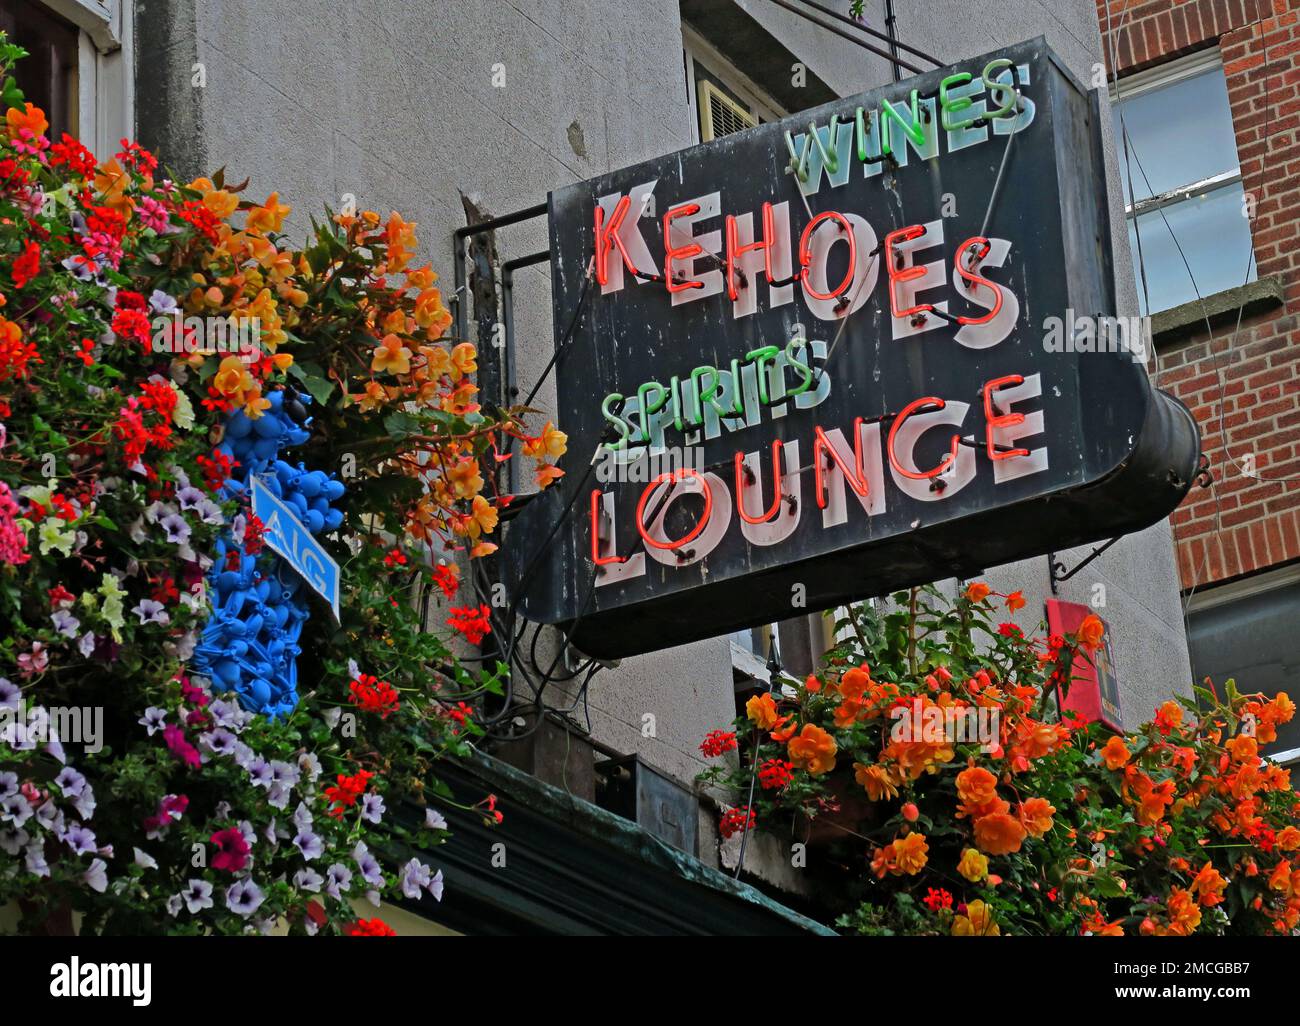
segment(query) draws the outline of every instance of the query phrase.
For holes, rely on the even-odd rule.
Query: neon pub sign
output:
[[[1131,531],[1167,516],[1191,484],[1200,445],[1194,421],[1177,402],[1151,389],[1141,364],[1120,347],[1045,345],[1046,322],[1072,311],[1112,318],[1114,301],[1104,172],[1095,104],[1041,39],[558,190],[549,196],[559,419],[570,439],[563,487],[525,509],[507,536],[506,556],[530,619],[570,624],[577,647],[597,656],[623,656],[718,634]]]

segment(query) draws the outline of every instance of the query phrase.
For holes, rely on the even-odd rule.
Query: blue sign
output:
[[[335,619],[339,620],[340,571],[338,565],[312,536],[308,529],[286,505],[272,493],[259,476],[253,475],[251,481],[252,512],[264,523],[264,542],[288,562],[314,590],[329,602]]]

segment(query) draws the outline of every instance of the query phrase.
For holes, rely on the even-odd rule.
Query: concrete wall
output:
[[[139,137],[182,175],[229,165],[230,180],[252,176],[255,197],[276,189],[296,209],[290,223],[301,230],[309,214],[354,196],[358,206],[397,211],[419,223],[424,254],[450,283],[452,231],[466,222],[465,201],[495,216],[544,201],[549,189],[687,145],[691,137],[677,0],[373,0],[352,6],[332,0],[241,2],[232,0],[137,0]],[[729,643],[721,639],[629,660],[596,678],[588,699],[595,737],[688,781],[702,766],[696,747],[703,734],[733,715]],[[1063,597],[1087,601],[1095,582],[1106,585],[1105,615],[1117,629],[1126,718],[1137,719],[1189,675],[1169,531],[1164,524],[1122,542],[1063,588]],[[999,4],[900,1],[899,30],[902,39],[949,61],[1043,33],[1081,79],[1088,80],[1101,48],[1092,0],[1012,0]],[[761,0],[735,0],[770,29],[822,79],[845,95],[891,80],[887,63]],[[553,342],[547,270],[527,269],[516,280],[520,386],[528,389],[549,357]],[[1021,586],[1032,604],[1021,616],[1026,627],[1036,620],[1048,590],[1045,558],[1000,570],[992,579],[1006,590]],[[546,247],[543,223],[499,231],[496,242],[502,261]],[[1122,221],[1116,218],[1115,252],[1122,313],[1137,311]],[[883,27],[883,3],[867,3],[869,23]],[[1120,193],[1112,153],[1111,202],[1118,209]],[[643,715],[655,716],[655,737],[643,736]],[[537,398],[543,408],[553,401],[549,384]],[[200,89],[192,85],[198,64],[207,80]],[[1083,552],[1059,555],[1070,566]]]

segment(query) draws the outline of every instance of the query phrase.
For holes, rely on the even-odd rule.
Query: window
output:
[[[692,113],[692,128],[695,141],[706,142],[767,122],[779,119],[784,114],[774,100],[758,85],[741,73],[715,49],[689,28],[683,27],[684,57],[689,99]]]
[[[0,28],[10,41],[28,51],[29,56],[18,62],[14,78],[27,100],[46,112],[50,125],[48,137],[57,141],[66,132],[75,136],[78,132],[78,33],[75,27],[28,0],[3,0],[0,4]]]
[[[133,29],[131,0],[0,0],[0,29],[31,54],[20,62],[14,76],[29,101],[44,109],[50,122],[49,138],[56,141],[66,132],[75,136],[99,156],[116,152],[120,138],[134,136],[133,111]]]
[[[1300,672],[1300,648],[1295,643],[1295,627],[1300,621],[1300,565],[1279,570],[1271,571],[1194,595],[1189,612],[1189,641],[1194,679],[1198,682],[1209,676],[1221,695],[1225,680],[1232,678],[1242,693],[1261,692],[1270,697],[1283,690],[1296,697],[1296,680]],[[1261,747],[1262,753],[1285,763],[1300,761],[1300,714],[1288,724],[1279,725],[1277,741]]]
[[[1256,278],[1250,232],[1225,77],[1216,49],[1120,80],[1114,121],[1130,241],[1142,314],[1153,314],[1243,284]]]

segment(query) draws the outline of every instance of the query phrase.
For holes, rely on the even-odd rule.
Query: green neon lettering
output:
[[[925,146],[925,132],[920,120],[919,97],[918,90],[912,89],[909,99],[910,120],[905,120],[896,107],[887,100],[882,100],[881,123],[881,147],[884,154],[893,153],[892,136],[888,119],[892,118],[902,130],[905,136],[918,147]]]
[[[757,367],[759,397],[760,403],[765,405],[769,403],[768,380],[766,372],[766,364],[780,355],[781,350],[777,346],[769,345],[751,351],[746,354],[745,359],[756,361]]]
[[[975,119],[952,121],[949,115],[973,106],[973,100],[968,96],[955,97],[949,96],[949,88],[964,85],[972,80],[972,75],[966,71],[946,77],[941,83],[939,89],[939,100],[941,107],[941,124],[945,131],[954,131],[969,126]]]

